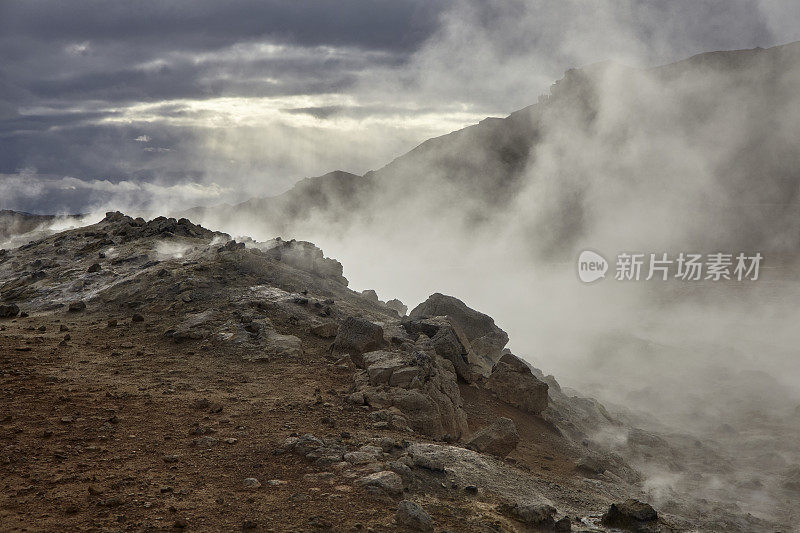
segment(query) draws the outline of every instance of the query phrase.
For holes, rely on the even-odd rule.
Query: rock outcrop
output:
[[[466,417],[462,409],[462,401],[455,372],[451,364],[437,355],[424,352],[374,351],[363,354],[356,364],[364,370],[357,372],[355,377],[358,400],[380,409],[394,408],[403,413],[401,417],[386,416],[395,425],[406,423],[413,430],[438,438],[458,439],[467,432]]]
[[[548,385],[534,376],[528,366],[521,360],[512,354],[508,353],[503,355],[494,367],[491,374],[485,384],[485,388],[489,390],[499,399],[532,414],[539,414],[547,408],[548,402]]]
[[[350,354],[356,364],[362,365],[361,356],[365,352],[379,348],[383,342],[383,331],[382,327],[367,320],[355,317],[349,317],[343,321],[339,327],[333,346],[335,350]]]
[[[343,275],[343,265],[334,259],[324,257],[323,251],[310,242],[293,240],[287,241],[276,239],[275,246],[264,252],[268,258],[278,260],[295,267],[315,274],[321,277],[330,278],[347,287],[348,281]]]
[[[508,342],[508,335],[503,330],[496,326],[492,318],[469,307],[460,300],[451,296],[435,293],[408,314],[412,318],[447,317],[451,324],[461,332],[468,343],[465,347],[470,366],[479,374],[488,375],[495,363],[501,356],[503,349]]]

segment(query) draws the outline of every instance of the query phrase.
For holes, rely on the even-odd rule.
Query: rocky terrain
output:
[[[409,531],[790,531],[798,487],[797,472],[781,479],[785,506],[756,514],[719,490],[714,497],[697,496],[710,477],[724,485],[736,471],[718,447],[680,435],[644,431],[590,399],[568,390],[505,348],[510,338],[493,319],[452,296],[436,293],[409,311],[399,300],[381,301],[375,292],[349,290],[341,264],[307,241],[233,239],[182,219],[142,219],[111,212],[98,224],[57,233],[0,253],[0,523],[3,531],[96,531],[100,530]],[[651,506],[653,479],[645,467],[693,473],[687,485]],[[622,443],[602,436],[625,435]]]

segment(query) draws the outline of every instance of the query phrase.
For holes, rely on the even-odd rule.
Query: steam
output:
[[[540,104],[520,118],[538,134],[524,168],[508,184],[485,183],[492,174],[479,166],[475,183],[465,183],[457,168],[439,165],[423,152],[398,173],[373,174],[377,192],[334,224],[325,213],[308,208],[285,235],[279,221],[267,222],[257,213],[218,212],[198,222],[211,228],[264,241],[279,237],[311,241],[342,263],[354,289],[376,289],[384,299],[399,298],[411,308],[436,291],[454,295],[489,315],[511,336],[510,349],[565,385],[597,397],[614,411],[649,429],[711,441],[732,458],[738,476],[761,475],[777,481],[799,457],[797,413],[800,398],[798,286],[794,282],[800,232],[799,152],[800,112],[796,96],[800,59],[797,46],[768,54],[742,53],[720,62],[710,59],[667,69],[635,69],[709,50],[707,25],[687,25],[667,8],[650,3],[602,3],[587,11],[584,3],[566,2],[562,10],[547,10],[542,2],[516,2],[507,7],[457,6],[443,17],[441,31],[422,48],[405,70],[377,71],[358,86],[362,99],[407,106],[414,101],[461,103],[468,113],[502,113],[526,106],[545,92]],[[596,249],[612,262],[618,252],[761,252],[766,258],[762,280],[748,284],[660,282],[580,284],[575,275],[575,258],[585,248]],[[322,171],[334,152],[347,153],[346,142],[309,135],[293,147],[278,133],[249,128],[208,134],[207,147],[238,161],[243,181],[259,181],[260,190],[282,191],[288,183],[262,178],[263,145],[293,162],[297,149]],[[712,34],[713,48],[742,48],[798,38],[784,16],[800,15],[790,3],[730,1],[717,26],[732,31]],[[705,481],[691,484],[685,472],[671,472],[655,459],[638,465],[647,476],[645,488],[658,502],[666,502],[678,491],[740,500],[763,514],[784,513],[787,505],[773,483],[762,490],[719,490],[733,480],[730,472],[704,472]],[[469,162],[485,147],[464,135],[455,156]],[[609,431],[593,437],[611,449],[627,449],[628,437]],[[182,208],[159,193],[160,198],[137,208],[163,214]],[[572,71],[548,91],[563,69],[609,59],[617,61]],[[395,132],[387,145],[398,154],[412,136]],[[376,148],[368,127],[351,139],[363,140],[362,152]],[[160,243],[158,254],[179,258],[185,251]],[[125,207],[124,195],[96,208]],[[210,175],[218,169],[211,159],[204,161]],[[756,11],[748,26],[740,15]],[[735,436],[726,438],[722,426],[728,426]],[[692,11],[697,3],[679,3]]]
[[[512,202],[499,205],[469,189],[423,153],[399,174],[375,174],[378,193],[344,223],[331,224],[325,214],[309,209],[285,237],[312,241],[342,262],[354,289],[374,288],[387,298],[398,297],[412,307],[435,291],[452,294],[490,315],[510,334],[512,350],[567,386],[596,396],[614,411],[649,429],[716,442],[720,453],[732,456],[735,476],[766,476],[774,482],[762,491],[736,490],[731,472],[686,460],[681,469],[702,471],[701,483],[652,459],[636,465],[648,476],[644,488],[660,503],[678,494],[739,500],[761,517],[786,517],[790,506],[775,485],[799,456],[795,410],[800,400],[800,366],[796,357],[799,290],[791,280],[800,233],[798,181],[787,169],[797,169],[798,107],[791,89],[798,78],[797,46],[765,55],[741,54],[717,63],[713,58],[683,66],[679,76],[669,69],[642,70],[609,63],[569,73],[529,116],[540,136],[516,184]],[[583,248],[597,249],[613,262],[617,252],[761,252],[766,256],[764,276],[752,284],[661,282],[579,284],[575,275],[575,259]],[[251,220],[222,218],[205,223],[233,234],[248,234],[260,240],[274,237],[279,227],[254,225]],[[767,465],[759,447],[765,434],[772,435],[768,446],[788,462]],[[459,156],[468,159],[485,148],[466,139],[459,146]],[[623,449],[630,443],[606,436],[605,444]],[[738,438],[725,440],[723,426],[728,426]]]

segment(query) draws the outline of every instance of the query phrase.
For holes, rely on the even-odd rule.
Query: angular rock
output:
[[[458,377],[469,383],[473,382],[476,375],[483,373],[483,363],[472,351],[469,341],[463,331],[451,319],[444,317],[433,317],[429,318],[414,318],[404,319],[402,323],[403,328],[416,340],[421,334],[431,339],[430,343],[435,353],[452,362]]]
[[[403,302],[398,299],[391,299],[385,303],[386,307],[387,307],[397,312],[400,317],[405,316],[407,312],[408,308]]]
[[[374,302],[378,302],[379,298],[375,290],[369,289],[368,289],[361,292],[361,295],[365,298],[369,300]]]
[[[347,286],[348,282],[343,275],[343,266],[336,260],[324,257],[323,251],[310,242],[292,240],[287,242],[276,238],[276,245],[266,250],[265,254],[268,258],[283,262],[296,268],[310,272],[318,276],[331,279],[342,285]]]
[[[435,293],[409,313],[410,317],[417,318],[443,316],[447,317],[463,331],[476,357],[476,365],[482,374],[488,375],[495,362],[501,357],[503,349],[508,342],[508,335],[496,325],[491,317],[470,308],[460,300],[451,296]]]
[[[364,403],[379,408],[395,407],[400,411],[410,427],[415,431],[438,438],[458,439],[468,431],[466,416],[462,408],[463,403],[453,367],[450,362],[440,357],[423,352],[412,354],[405,352],[385,365],[391,367],[392,371],[388,378],[390,387],[372,385],[367,371],[355,375],[357,383],[363,383],[361,390],[364,394]],[[386,374],[381,367],[373,370],[373,375],[385,380]]]
[[[529,368],[518,360],[521,364],[511,364],[501,361],[496,364],[491,374],[484,385],[486,389],[490,391],[499,399],[532,414],[540,414],[548,405],[548,385],[533,376]],[[502,357],[508,357],[509,353]]]
[[[381,351],[373,351],[362,355],[363,366],[366,368],[371,384],[376,385],[388,383],[394,372],[406,367],[407,363],[402,354],[393,352]]]
[[[504,457],[514,450],[519,442],[519,435],[513,420],[503,417],[501,417],[491,425],[475,433],[467,442],[467,446],[479,452],[491,454],[500,457]]]
[[[322,338],[332,338],[336,336],[339,329],[339,325],[334,322],[325,322],[327,323],[318,324],[311,327],[310,331],[312,334]]]
[[[633,499],[629,499],[625,502],[612,504],[609,509],[603,516],[601,521],[605,526],[629,529],[635,531],[647,531],[653,523],[658,520],[658,514],[649,504]]]
[[[377,349],[383,344],[383,329],[378,325],[363,319],[355,317],[349,317],[341,323],[334,342],[334,349],[347,353],[350,353],[357,365],[363,366],[361,359],[361,354]]]
[[[312,451],[324,445],[323,441],[311,434],[305,434],[293,441],[288,441],[284,444],[284,448],[291,449],[296,453],[300,455],[306,455]]]
[[[372,454],[364,452],[359,451],[349,452],[343,455],[343,460],[355,465],[368,464],[376,461],[376,457]]]
[[[394,387],[409,388],[414,383],[414,379],[421,377],[420,368],[415,366],[407,366],[398,368],[393,371],[389,379],[389,385]]]
[[[13,318],[19,314],[19,307],[13,303],[8,305],[0,305],[0,318]]]
[[[68,306],[68,311],[73,312],[80,312],[85,310],[86,308],[86,304],[82,300],[78,300],[78,301],[71,302]]]
[[[243,482],[243,487],[253,489],[257,488],[261,488],[261,484],[257,478],[245,478]]]
[[[273,331],[270,331],[264,345],[264,350],[266,354],[282,357],[299,357],[302,353],[302,346],[301,339],[293,335],[283,335]]]
[[[517,502],[512,504],[504,504],[500,506],[500,511],[511,516],[527,525],[545,529],[554,529],[556,523],[554,519],[556,509],[548,504],[523,502]]]
[[[503,363],[509,365],[513,371],[524,374],[532,374],[531,367],[524,361],[509,351],[505,351],[501,357],[498,361],[498,363]]]
[[[395,515],[395,519],[398,524],[417,531],[433,531],[433,521],[429,514],[418,504],[409,500],[402,500],[399,504]]]
[[[399,496],[403,491],[403,485],[402,478],[397,473],[390,471],[381,471],[362,477],[355,482],[358,484],[367,487],[376,487],[382,490],[392,496]]]

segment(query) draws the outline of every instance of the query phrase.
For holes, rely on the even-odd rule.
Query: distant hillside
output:
[[[199,207],[180,213],[178,215],[201,220],[213,219],[217,223],[227,226],[246,223],[255,219],[268,221],[277,233],[288,233],[299,222],[307,221],[313,216],[318,215],[329,223],[340,223],[353,212],[361,208],[361,202],[372,193],[372,184],[367,178],[342,171],[335,171],[324,175],[300,180],[292,189],[278,196],[263,198],[255,198],[236,205],[226,205],[207,208]]]
[[[653,246],[692,246],[797,251],[800,238],[800,99],[797,88],[800,77],[800,42],[774,48],[704,53],[676,63],[649,69],[635,69],[608,62],[568,71],[539,102],[502,118],[487,118],[480,123],[425,142],[380,169],[359,176],[339,171],[302,181],[279,197],[252,200],[239,205],[190,211],[192,217],[224,228],[230,221],[256,221],[284,235],[303,229],[306,233],[357,224],[366,230],[376,221],[426,217],[433,226],[465,219],[470,224],[510,222],[523,239],[544,254],[569,254],[581,244],[611,241],[621,247],[636,245],[633,227]]]
[[[55,216],[49,215],[39,215],[8,210],[0,210],[0,239],[7,239],[13,235],[29,232],[44,224],[48,223],[55,219]]]

